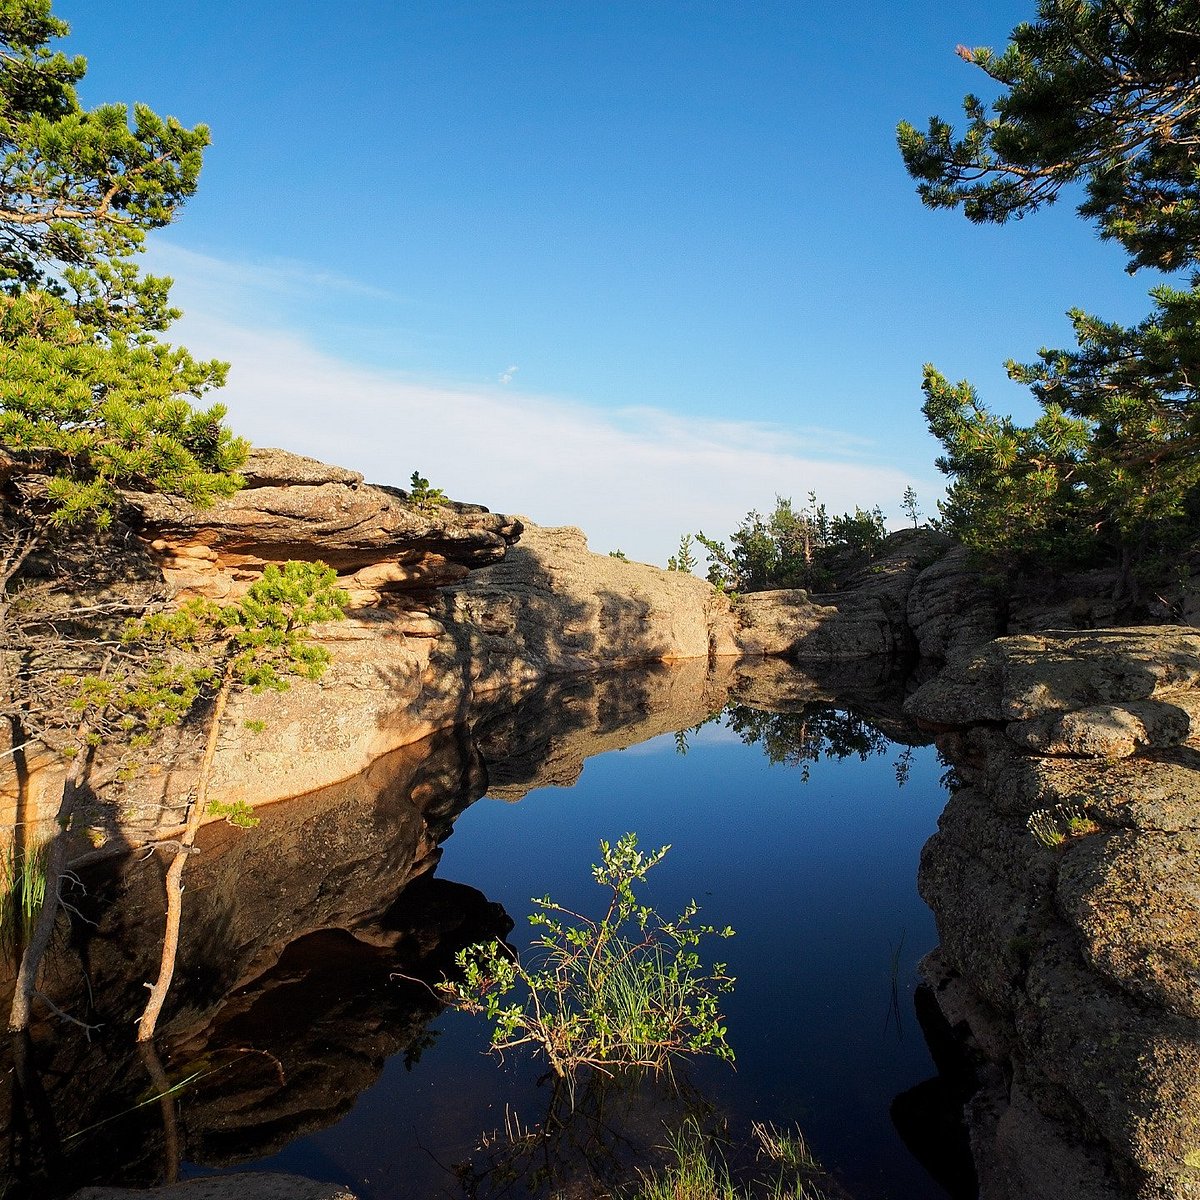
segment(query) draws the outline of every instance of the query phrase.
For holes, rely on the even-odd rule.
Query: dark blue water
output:
[[[518,923],[510,941],[527,944],[530,898],[548,893],[566,906],[594,912],[605,898],[589,876],[599,841],[636,830],[643,848],[671,843],[670,854],[648,879],[647,899],[671,914],[694,896],[708,922],[734,925],[736,938],[716,945],[739,982],[726,1007],[736,1070],[712,1061],[696,1068],[692,1082],[728,1112],[733,1125],[754,1119],[801,1127],[816,1155],[854,1197],[916,1200],[945,1196],[906,1151],[888,1119],[892,1098],[934,1073],[911,1007],[916,963],[937,942],[933,921],[914,888],[918,857],[945,800],[933,748],[914,748],[901,765],[905,786],[897,784],[897,764],[906,748],[877,739],[880,753],[773,766],[760,745],[747,745],[722,722],[690,733],[686,755],[670,735],[589,760],[575,787],[534,790],[515,804],[485,798],[458,818],[437,874],[473,886],[504,906]],[[448,1011],[434,1025],[436,1038],[414,1066],[395,1059],[343,1120],[257,1165],[344,1181],[368,1200],[461,1194],[449,1166],[468,1157],[482,1134],[516,1118],[527,1125],[538,1121],[546,1090],[535,1088],[536,1069],[518,1055],[502,1065],[486,1054],[487,1030],[478,1019]]]

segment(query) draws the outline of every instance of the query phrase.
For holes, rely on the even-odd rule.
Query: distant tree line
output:
[[[727,591],[750,592],[778,588],[826,589],[833,587],[839,574],[870,561],[880,549],[887,534],[882,511],[877,507],[830,517],[826,505],[811,491],[804,506],[796,509],[791,499],[777,496],[774,510],[766,516],[752,509],[726,543],[699,533],[695,537],[708,555],[708,580]],[[693,564],[690,535],[686,536],[670,566],[684,560]]]

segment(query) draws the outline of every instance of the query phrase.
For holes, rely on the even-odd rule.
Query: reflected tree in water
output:
[[[812,703],[794,712],[768,712],[743,705],[730,705],[723,711],[724,722],[746,745],[760,745],[771,765],[784,765],[798,768],[804,781],[808,781],[811,764],[825,759],[844,760],[854,756],[862,761],[889,753],[895,744],[867,719],[850,710],[841,710],[825,704]],[[895,763],[897,783],[901,786],[907,781],[911,764],[911,748],[905,748]]]

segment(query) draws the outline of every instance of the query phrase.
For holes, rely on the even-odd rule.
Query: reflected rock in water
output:
[[[160,1025],[164,1077],[177,1092],[179,1120],[168,1119],[176,1104],[147,1103],[156,1090],[133,1046],[133,1025],[158,962],[162,928],[164,860],[134,854],[90,869],[84,915],[54,947],[46,987],[57,1006],[102,1027],[89,1043],[78,1030],[46,1020],[12,1051],[15,1069],[0,1102],[9,1197],[53,1197],[96,1182],[151,1184],[171,1176],[181,1158],[208,1165],[235,1164],[270,1154],[299,1135],[335,1122],[394,1054],[418,1060],[439,1005],[429,987],[465,944],[506,933],[509,918],[475,890],[431,877],[458,813],[486,792],[514,800],[536,786],[570,786],[589,756],[701,723],[729,703],[785,706],[804,715],[810,703],[857,697],[868,710],[896,694],[894,683],[878,675],[849,682],[814,678],[782,663],[720,660],[570,678],[513,694],[495,693],[463,725],[394,751],[346,783],[259,809],[256,829],[206,826],[188,873],[176,980]],[[862,735],[861,719],[813,715],[804,718],[823,722],[822,745],[842,745]]]
[[[463,945],[507,932],[512,922],[474,889],[427,878],[456,814],[485,790],[482,762],[466,730],[451,730],[391,753],[354,781],[260,810],[261,824],[248,832],[217,825],[205,829],[188,875],[178,969],[161,1030],[172,1053],[166,1069],[173,1083],[190,1079],[184,1099],[187,1157],[222,1162],[267,1154],[303,1130],[324,1126],[341,1115],[394,1053],[419,1054],[426,1024],[441,1008],[426,985],[392,980],[393,971],[435,981]],[[47,973],[56,1003],[102,1027],[90,1042],[60,1023],[43,1022],[28,1048],[26,1079],[0,1101],[9,1162],[17,1163],[6,1195],[50,1196],[101,1179],[151,1183],[164,1176],[162,1126],[155,1107],[138,1108],[148,1085],[145,1070],[132,1051],[133,1024],[157,965],[162,925],[162,864],[154,858],[129,858],[89,876],[86,917],[95,924],[73,923],[70,943],[58,946]],[[39,1086],[54,1117],[49,1128],[28,1119]]]
[[[408,886],[373,930],[391,940],[391,945],[367,945],[342,930],[315,932],[291,944],[266,974],[235,990],[210,1024],[172,1047],[178,1062],[229,1062],[231,1075],[209,1091],[200,1085],[187,1101],[188,1157],[210,1166],[236,1164],[275,1152],[300,1135],[324,1128],[350,1109],[361,1092],[376,1081],[387,1059],[402,1053],[407,1066],[414,1066],[436,1037],[427,1026],[443,1007],[430,987],[453,967],[454,952],[467,945],[508,934],[513,922],[473,888],[424,876]]]
[[[747,744],[759,744],[771,763],[801,768],[802,778],[807,782],[809,765],[824,759],[868,758],[889,753],[894,745],[913,746],[929,744],[931,738],[902,716],[903,680],[890,663],[867,659],[823,668],[807,663],[804,674],[780,660],[767,660],[737,671],[730,692],[730,699],[720,718]],[[894,763],[898,784],[907,780],[908,752],[902,752]]]
[[[578,780],[586,760],[598,754],[637,745],[656,736],[698,724],[724,707],[735,678],[733,659],[718,659],[711,667],[706,660],[689,660],[672,665],[658,664],[636,670],[568,677],[544,684],[512,706],[490,702],[474,723],[474,743],[486,764],[489,796],[514,802],[537,787],[570,787]]]

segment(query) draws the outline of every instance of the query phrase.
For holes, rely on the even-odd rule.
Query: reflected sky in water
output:
[[[694,1070],[693,1081],[729,1111],[735,1128],[754,1119],[801,1125],[816,1153],[858,1200],[889,1197],[920,1200],[944,1195],[908,1154],[891,1126],[887,1108],[894,1096],[934,1073],[911,1007],[917,960],[937,942],[932,916],[915,893],[917,859],[944,803],[940,766],[932,747],[916,747],[907,758],[907,783],[898,788],[896,767],[906,749],[879,739],[878,753],[773,766],[760,745],[747,745],[723,720],[688,733],[686,754],[671,735],[589,760],[575,787],[535,789],[517,803],[480,800],[458,819],[437,874],[482,890],[518,921],[511,939],[518,947],[528,942],[530,898],[548,893],[567,906],[595,912],[605,897],[589,876],[599,842],[635,830],[645,848],[670,843],[673,850],[647,880],[647,900],[672,913],[694,896],[708,921],[735,926],[737,937],[718,946],[739,982],[727,1005],[730,1042],[737,1055],[737,1070],[709,1062]],[[544,1091],[533,1086],[537,1070],[518,1058],[502,1067],[484,1054],[487,1030],[475,1019],[448,1012],[436,1022],[436,1041],[411,1070],[396,1059],[340,1124],[304,1139],[262,1165],[346,1181],[367,1200],[458,1194],[448,1165],[467,1156],[480,1132],[502,1125],[506,1108],[536,1122]]]

